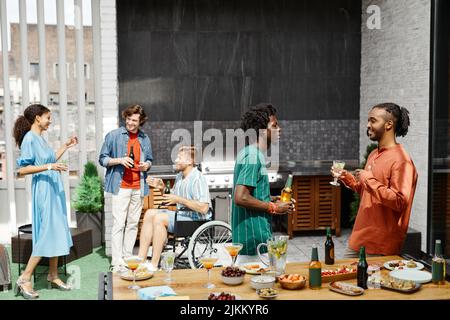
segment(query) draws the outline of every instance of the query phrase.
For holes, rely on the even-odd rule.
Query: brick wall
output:
[[[300,120],[280,121],[281,132],[280,149],[280,161],[319,160],[329,160],[338,159],[353,160],[358,158],[358,130],[359,120]],[[178,144],[178,141],[171,142],[171,135],[174,130],[182,128],[189,131],[193,142],[194,136],[194,122],[171,122],[167,121],[161,122],[150,122],[144,125],[143,130],[149,135],[151,139],[155,165],[166,165],[172,163],[171,154],[172,148]],[[222,133],[224,140],[226,136],[225,129],[239,129],[240,121],[202,121],[201,125],[203,135],[209,128],[219,129]],[[203,141],[203,148],[214,142],[208,141]]]
[[[116,20],[116,5],[115,0],[102,0],[100,3],[100,13],[101,17],[100,21],[101,43],[101,71],[102,83],[101,87],[102,93],[103,125],[103,135],[118,127],[118,93],[117,70],[117,43]],[[105,193],[105,236],[106,254],[111,255],[111,229],[112,225],[111,196],[109,193]]]
[[[410,154],[417,168],[419,177],[409,226],[422,232],[422,250],[426,252],[428,167],[429,95],[430,55],[430,32],[431,2],[427,0],[362,0],[362,39],[361,84],[360,133],[360,159],[369,141],[366,135],[367,114],[370,108],[377,103],[391,101],[407,108],[410,112],[411,125],[407,136],[398,140]],[[369,15],[366,11],[369,5],[376,5],[380,7],[381,13],[381,29],[369,30],[366,24]]]

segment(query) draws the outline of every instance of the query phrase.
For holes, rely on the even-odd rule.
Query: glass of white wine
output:
[[[339,174],[340,175],[343,170],[345,166],[345,162],[341,160],[334,160],[332,169],[335,174]],[[338,181],[338,178],[335,176],[333,181],[330,182],[330,184],[334,186],[339,187],[340,185]]]

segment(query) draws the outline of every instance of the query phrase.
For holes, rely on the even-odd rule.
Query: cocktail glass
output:
[[[340,175],[343,170],[345,166],[345,162],[341,160],[334,160],[333,163],[333,167],[332,169],[335,174],[339,174]],[[334,180],[329,183],[332,185],[338,187],[340,186],[339,182],[337,177],[334,177]]]
[[[236,260],[240,251],[243,247],[243,244],[239,243],[225,243],[224,246],[230,256],[232,260],[232,265],[234,268],[236,261]]]
[[[204,285],[205,288],[211,289],[215,287],[215,286],[210,280],[210,271],[214,266],[214,265],[218,260],[218,258],[210,255],[211,256],[205,256],[199,259],[199,261],[206,270],[207,270],[208,274],[208,282],[205,284]]]
[[[138,267],[143,261],[143,259],[137,256],[130,256],[128,257],[124,257],[124,260],[127,265],[128,268],[132,271],[133,275],[133,284],[127,287],[130,289],[135,290],[142,288],[136,284],[135,279],[136,281],[136,271]]]

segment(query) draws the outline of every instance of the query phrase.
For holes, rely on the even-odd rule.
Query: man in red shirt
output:
[[[125,124],[107,134],[100,153],[99,160],[100,164],[107,168],[105,179],[105,191],[112,194],[112,211],[113,223],[111,231],[111,251],[113,272],[126,272],[124,257],[133,255],[133,250],[137,234],[139,220],[141,215],[144,197],[149,194],[149,188],[145,181],[153,160],[150,139],[141,129],[147,118],[143,107],[139,105],[130,105],[121,113]]]
[[[346,186],[360,194],[361,201],[349,243],[350,252],[356,255],[361,246],[365,246],[368,255],[394,255],[400,253],[407,231],[418,176],[413,162],[401,144],[396,143],[396,136],[406,136],[410,122],[408,110],[393,103],[385,103],[374,106],[368,115],[367,134],[371,141],[378,141],[378,147],[369,156],[364,170],[356,170],[354,175],[344,170],[340,171],[332,167],[332,174],[340,179]]]

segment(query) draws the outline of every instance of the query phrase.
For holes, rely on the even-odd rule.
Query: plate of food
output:
[[[431,273],[425,271],[415,270],[394,270],[390,272],[389,273],[390,276],[396,279],[413,281],[419,283],[426,283],[431,281],[432,277]]]
[[[246,263],[240,266],[242,269],[246,271],[246,273],[255,275],[264,273],[270,270],[270,268],[265,266],[263,263],[257,262],[252,262],[250,263]]]
[[[273,299],[277,297],[278,295],[278,290],[271,288],[265,288],[263,289],[259,289],[256,291],[259,297],[266,299]]]
[[[328,286],[330,290],[339,293],[346,295],[352,296],[356,296],[361,295],[364,293],[364,289],[362,288],[349,283],[338,281],[334,281],[336,282],[331,282]]]
[[[412,260],[393,260],[385,262],[383,265],[386,269],[391,270],[420,270],[424,268],[424,265],[411,259]]]
[[[380,282],[380,287],[384,289],[400,292],[405,293],[411,293],[416,291],[420,289],[421,285],[418,283],[414,281],[408,280],[402,280],[389,276],[387,277],[383,277]]]
[[[136,277],[135,279],[136,281],[145,280],[149,279],[153,277],[153,272],[150,272],[147,268],[143,266],[144,267],[138,267],[138,269],[136,269]],[[127,270],[120,275],[121,279],[126,280],[133,281],[133,273],[131,270]]]
[[[335,269],[325,269],[321,271],[322,282],[330,282],[343,280],[347,280],[356,278],[356,274],[357,270],[356,267],[349,267],[345,265],[342,266]]]
[[[238,295],[233,294],[224,292],[213,292],[209,294],[207,298],[209,300],[220,300],[224,301],[241,300],[241,297]]]

